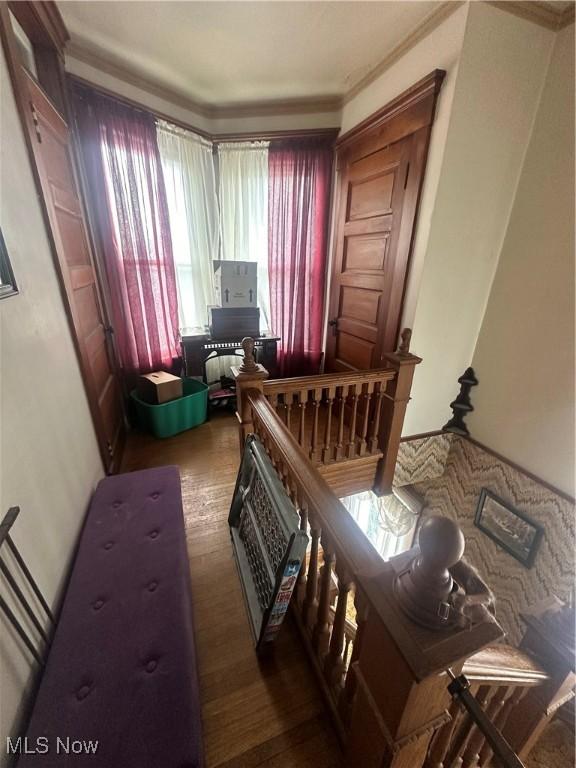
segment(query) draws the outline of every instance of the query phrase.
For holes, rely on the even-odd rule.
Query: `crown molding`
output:
[[[68,56],[88,65],[148,93],[203,117],[211,119],[294,114],[306,114],[322,112],[338,112],[341,108],[341,97],[329,95],[325,96],[223,104],[215,105],[193,99],[165,86],[160,85],[140,76],[130,69],[112,62],[103,56],[73,41],[67,47],[66,51]]]
[[[189,97],[176,90],[140,76],[128,67],[115,63],[101,53],[96,52],[74,39],[66,47],[66,55],[174,105],[208,119],[253,117],[338,112],[359,93],[378,78],[464,4],[466,0],[447,0],[429,14],[394,48],[373,68],[358,81],[343,95],[323,95],[312,97],[231,103],[212,104]],[[574,21],[574,3],[561,11],[539,0],[481,0],[488,4],[552,30],[561,29]]]
[[[464,0],[448,0],[430,13],[382,60],[356,83],[343,95],[322,95],[314,97],[222,104],[212,104],[194,99],[166,86],[162,86],[139,75],[129,68],[115,63],[100,53],[95,52],[75,39],[66,46],[66,55],[177,106],[188,110],[208,119],[268,116],[280,116],[290,114],[303,114],[337,112],[360,91],[376,79],[455,11],[464,4]]]
[[[552,3],[541,2],[538,0],[484,0],[488,4],[519,17],[537,24],[542,27],[555,31],[557,31],[567,26],[574,21],[574,2],[562,10],[556,9]]]
[[[353,99],[356,95],[388,70],[394,64],[464,4],[464,0],[449,0],[442,4],[428,15],[382,60],[369,72],[347,91],[342,100],[343,105]]]
[[[256,102],[247,102],[216,105],[212,107],[211,117],[217,118],[265,116],[330,112],[340,112],[342,101],[340,96],[328,96],[308,97],[304,98],[271,100]]]
[[[312,138],[335,142],[340,130],[338,126],[324,128],[281,130],[264,132],[260,131],[253,131],[229,133],[221,133],[207,132],[190,123],[175,118],[128,97],[119,94],[105,87],[68,72],[67,79],[71,88],[76,88],[78,94],[82,94],[83,89],[88,88],[102,95],[133,108],[153,115],[159,119],[177,126],[185,130],[193,132],[214,143],[229,141],[265,140],[270,141],[288,138]]]
[[[114,63],[104,56],[89,49],[73,39],[66,47],[66,55],[128,84],[179,107],[186,109],[206,118],[212,117],[212,108],[208,104],[197,101],[170,88],[162,86],[137,74],[129,68]]]

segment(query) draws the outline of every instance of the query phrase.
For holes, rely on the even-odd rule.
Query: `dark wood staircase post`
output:
[[[244,352],[243,362],[240,366],[231,368],[236,387],[237,410],[236,414],[239,424],[239,437],[240,451],[242,455],[246,436],[253,432],[252,412],[246,394],[247,390],[254,390],[263,391],[263,383],[269,376],[268,371],[261,365],[256,363],[254,355],[254,338],[246,337],[241,341],[241,346]]]
[[[449,617],[439,609],[446,605],[438,595],[451,593],[453,580],[447,570],[457,562],[463,551],[463,537],[457,525],[446,518],[432,517],[426,522],[426,535],[420,535],[420,547],[387,562],[380,574],[362,581],[362,591],[370,607],[358,655],[353,662],[355,689],[350,709],[350,723],[344,764],[364,768],[423,768],[434,733],[451,722],[448,668],[459,676],[466,659],[503,636],[502,629],[488,611],[469,626],[461,626],[457,619]]]
[[[389,382],[382,400],[382,408],[378,446],[384,455],[377,467],[373,492],[380,496],[391,492],[395,468],[406,409],[409,401],[415,367],[420,363],[422,359],[410,353],[409,349],[411,336],[411,329],[404,329],[401,335],[401,342],[396,352],[384,354],[387,364],[396,370],[396,377]]]

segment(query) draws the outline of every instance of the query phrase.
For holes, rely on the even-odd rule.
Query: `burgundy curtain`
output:
[[[321,361],[325,286],[326,282],[328,227],[332,160],[332,147],[324,142],[280,141],[269,144],[269,271],[272,329],[280,337],[278,362],[280,377],[318,373]]]
[[[76,117],[86,172],[95,209],[95,227],[100,244],[110,291],[111,307],[117,346],[125,374],[130,378],[133,374],[172,367],[174,358],[178,357],[178,315],[176,283],[165,190],[153,116],[83,87],[76,87],[74,100]]]

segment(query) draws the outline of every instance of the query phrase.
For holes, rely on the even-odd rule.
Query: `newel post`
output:
[[[377,495],[381,495],[391,493],[395,468],[406,409],[410,396],[415,367],[421,362],[421,358],[410,353],[411,329],[406,328],[402,331],[400,344],[396,352],[384,354],[387,364],[396,370],[396,376],[388,385],[382,401],[382,407],[378,447],[384,454],[378,465],[375,478],[374,491]]]
[[[245,394],[247,390],[254,389],[263,392],[263,381],[269,377],[268,371],[261,365],[256,363],[254,355],[255,340],[250,337],[244,337],[241,344],[244,354],[242,365],[231,367],[233,378],[235,378],[237,407],[236,415],[239,423],[239,430],[240,452],[242,453],[246,436],[253,432],[252,412]]]
[[[374,577],[360,577],[358,586],[368,607],[363,628],[361,645],[351,668],[355,685],[350,708],[348,737],[344,764],[361,768],[437,768],[443,764],[431,758],[429,751],[433,735],[451,720],[448,668],[460,675],[465,660],[487,645],[491,644],[503,637],[503,631],[489,612],[483,608],[467,626],[451,603],[455,573],[472,575],[465,562],[460,560],[464,547],[464,538],[457,524],[447,517],[429,517],[420,529],[418,546],[392,559]],[[461,584],[469,582],[463,574]]]

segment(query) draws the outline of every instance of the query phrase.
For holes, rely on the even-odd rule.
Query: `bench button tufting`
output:
[[[116,509],[120,507],[122,504],[122,502],[117,500],[117,501],[114,502],[112,506]]]
[[[148,585],[148,591],[152,592],[156,591],[158,584],[158,582],[156,581],[151,581]]]
[[[91,686],[86,684],[80,687],[76,692],[76,696],[77,700],[81,701],[87,697],[91,690]]]
[[[153,530],[149,533],[149,537],[153,539],[157,538],[159,534],[159,532],[156,528],[155,530]]]
[[[157,500],[160,496],[160,493],[158,492],[153,492],[150,496],[153,500]]]
[[[152,659],[151,659],[146,664],[145,668],[148,673],[150,673],[154,672],[157,667],[158,662],[156,660]]]
[[[104,548],[105,550],[109,550],[114,546],[114,542],[113,541],[109,541],[104,544]]]
[[[102,599],[97,599],[92,605],[93,609],[96,611],[100,610],[103,606],[104,604],[104,600]]]

